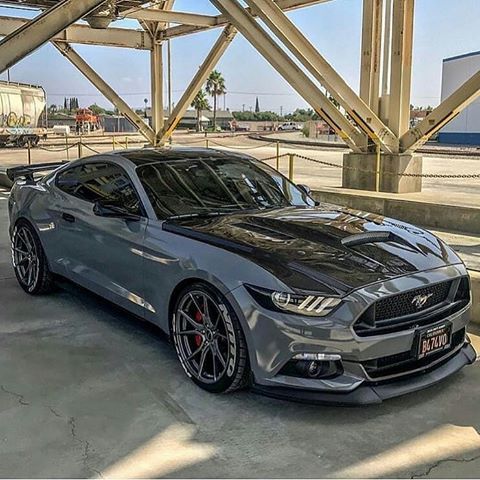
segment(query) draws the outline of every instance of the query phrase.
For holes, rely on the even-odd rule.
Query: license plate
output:
[[[419,336],[418,351],[417,358],[420,359],[432,354],[442,351],[450,347],[452,334],[452,325],[449,323],[421,331]]]

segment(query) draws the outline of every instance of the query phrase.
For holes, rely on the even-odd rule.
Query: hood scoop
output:
[[[359,234],[351,235],[342,239],[341,242],[343,246],[352,247],[370,243],[378,243],[387,242],[393,240],[395,236],[392,232],[386,231],[379,231],[375,232],[368,232]]]

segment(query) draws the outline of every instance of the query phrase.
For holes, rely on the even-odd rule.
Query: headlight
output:
[[[341,298],[328,296],[315,295],[303,295],[269,290],[249,285],[246,285],[247,290],[260,305],[271,310],[285,312],[290,312],[296,314],[317,317],[322,317],[331,313],[341,302]]]

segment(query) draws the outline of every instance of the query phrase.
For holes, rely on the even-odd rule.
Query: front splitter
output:
[[[378,404],[388,399],[404,395],[430,387],[438,383],[459,371],[465,366],[474,363],[476,359],[476,352],[470,344],[466,343],[456,354],[443,364],[408,376],[403,376],[399,379],[386,382],[370,383],[364,383],[354,390],[346,393],[340,393],[282,387],[274,387],[254,384],[251,389],[257,393],[274,398],[310,404],[327,404],[351,406]]]

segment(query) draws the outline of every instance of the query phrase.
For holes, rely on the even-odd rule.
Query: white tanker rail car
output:
[[[46,137],[47,130],[39,126],[39,121],[46,104],[45,91],[40,87],[25,84],[0,82],[0,147],[10,146],[25,146],[29,143],[33,146],[37,145],[41,137]]]

